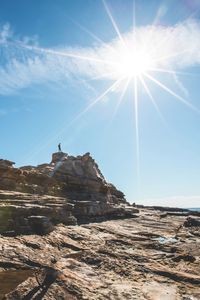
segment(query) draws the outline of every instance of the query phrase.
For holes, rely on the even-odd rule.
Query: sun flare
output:
[[[63,49],[41,48],[36,45],[32,45],[19,41],[15,41],[15,46],[22,48],[41,55],[47,57],[52,65],[52,57],[56,57],[56,62],[60,63],[60,56],[66,63],[67,69],[62,63],[62,69],[77,75],[84,76],[81,82],[91,89],[90,81],[101,80],[108,82],[108,86],[101,94],[96,96],[66,127],[70,126],[86,113],[110,94],[114,92],[120,93],[113,115],[117,113],[129,89],[134,108],[135,137],[136,151],[136,167],[139,179],[140,159],[140,121],[139,117],[140,105],[140,89],[146,94],[164,123],[166,122],[160,110],[158,101],[151,91],[151,85],[153,85],[169,94],[172,97],[198,113],[200,112],[191,102],[187,100],[187,93],[185,93],[185,87],[179,79],[179,75],[187,75],[187,73],[182,72],[180,68],[186,66],[191,65],[193,61],[193,51],[197,48],[199,60],[199,42],[196,42],[194,49],[190,43],[184,41],[190,41],[191,32],[191,28],[196,31],[196,23],[189,21],[183,24],[168,28],[152,23],[153,25],[137,27],[135,20],[129,32],[121,34],[120,30],[116,23],[107,3],[106,0],[102,0],[105,10],[116,33],[116,37],[110,42],[104,42],[97,36],[81,25],[77,23],[80,28],[91,36],[98,44],[91,48],[85,49],[75,49],[68,47]],[[173,84],[173,89],[164,80],[170,78]],[[180,92],[176,92],[176,87]],[[65,72],[65,76],[69,74]]]
[[[149,71],[153,66],[153,61],[149,54],[147,52],[138,50],[126,49],[128,50],[121,53],[120,53],[119,57],[119,61],[117,65],[116,66],[116,72],[117,76],[122,77],[130,77],[128,78],[138,77]]]

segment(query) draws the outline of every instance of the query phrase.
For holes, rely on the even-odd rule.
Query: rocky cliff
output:
[[[99,169],[97,164],[88,152],[84,155],[75,157],[62,152],[52,154],[52,160],[50,164],[44,164],[36,166],[26,166],[19,168],[13,168],[14,162],[6,160],[0,160],[0,188],[10,190],[35,194],[46,194],[56,196],[68,197],[72,200],[89,201],[97,201],[115,203],[126,203],[123,193],[119,191],[111,184],[107,182]]]
[[[115,218],[132,216],[137,210],[128,205],[122,192],[118,190],[111,184],[106,181],[94,159],[87,153],[82,156],[74,157],[62,152],[57,152],[52,155],[52,161],[48,164],[44,164],[36,166],[26,166],[19,168],[14,168],[14,162],[0,159],[0,232],[9,235],[17,234],[38,233],[44,234],[50,232],[56,224],[61,223],[68,225],[111,218]]]

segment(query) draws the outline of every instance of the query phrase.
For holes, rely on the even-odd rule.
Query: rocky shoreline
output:
[[[53,231],[45,236],[33,235],[22,235],[15,237],[0,237],[1,251],[0,263],[1,273],[0,295],[1,299],[80,299],[141,299],[164,300],[182,299],[189,300],[200,299],[199,287],[200,283],[200,261],[199,257],[200,251],[200,226],[185,226],[189,217],[168,215],[163,218],[160,211],[142,208],[137,218],[109,221],[71,226],[57,225]],[[1,285],[10,277],[9,284]]]
[[[200,300],[200,213],[181,209],[157,207],[131,206],[125,199],[123,193],[119,191],[111,184],[106,182],[96,163],[88,153],[82,156],[75,157],[69,156],[65,153],[55,153],[50,164],[44,164],[36,167],[28,166],[14,169],[12,161],[0,160],[0,298],[5,300],[36,299],[60,300],[64,299],[73,300],[83,299],[106,300],[136,299],[143,300]]]

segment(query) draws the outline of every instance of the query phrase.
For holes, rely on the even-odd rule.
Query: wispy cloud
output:
[[[120,65],[124,63],[123,59],[125,58],[126,54],[124,47],[119,38],[117,38],[106,45],[102,43],[97,44],[93,47],[87,48],[72,48],[67,46],[57,49],[46,49],[39,47],[37,37],[22,37],[19,41],[13,33],[9,24],[5,24],[0,30],[0,95],[8,95],[34,84],[42,84],[52,82],[64,82],[74,80],[79,77],[83,80],[99,79],[116,80],[123,74],[120,74]],[[147,50],[151,60],[151,67],[154,71],[175,70],[179,70],[200,64],[200,22],[191,19],[184,22],[171,26],[166,27],[157,25],[138,27],[133,36],[133,31],[122,35],[128,50],[131,51],[140,51]],[[176,77],[177,82],[181,85]]]
[[[0,43],[3,44],[7,42],[10,37],[12,37],[13,34],[9,23],[5,23],[1,28],[0,26]]]
[[[167,7],[163,2],[159,7],[157,11],[157,12],[156,16],[154,20],[154,24],[155,24],[163,17],[164,17],[167,12],[168,8]]]

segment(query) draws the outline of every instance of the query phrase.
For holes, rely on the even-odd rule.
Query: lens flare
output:
[[[137,77],[147,72],[152,68],[153,64],[153,62],[151,58],[148,54],[143,51],[138,51],[140,50],[134,51],[128,50],[121,53],[120,52],[119,62],[116,66],[116,72],[117,76],[133,77]]]

